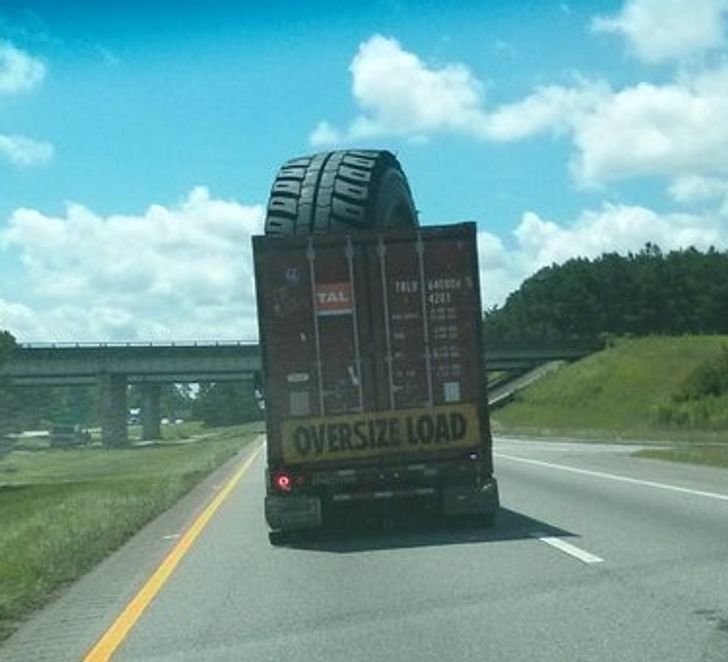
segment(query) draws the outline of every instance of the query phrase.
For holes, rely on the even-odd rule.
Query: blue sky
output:
[[[591,2],[368,2],[364,3],[276,2],[9,2],[0,3],[0,323],[23,340],[114,340],[254,337],[256,332],[248,235],[257,232],[276,166],[289,157],[341,146],[382,146],[397,152],[409,177],[423,223],[477,220],[485,296],[489,304],[501,303],[522,279],[544,264],[607,250],[637,250],[647,240],[672,248],[688,245],[726,247],[728,182],[728,80],[725,0],[622,0]]]

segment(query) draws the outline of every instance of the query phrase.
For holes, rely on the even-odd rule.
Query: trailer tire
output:
[[[286,236],[351,232],[357,230],[418,226],[417,213],[407,180],[397,159],[391,152],[384,150],[346,150],[321,153],[290,160],[281,167],[274,181],[268,203],[265,222],[265,234]]]
[[[290,537],[287,531],[269,531],[268,536],[270,545],[275,547],[284,545],[290,541]]]

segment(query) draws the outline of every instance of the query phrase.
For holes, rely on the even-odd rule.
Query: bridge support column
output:
[[[142,398],[141,408],[142,422],[142,439],[146,440],[161,439],[161,428],[160,424],[161,416],[160,405],[161,385],[154,383],[143,383],[141,386]]]
[[[104,447],[121,447],[128,445],[127,419],[128,415],[127,400],[127,378],[125,374],[107,373],[99,375],[98,379],[100,389],[102,436]]]

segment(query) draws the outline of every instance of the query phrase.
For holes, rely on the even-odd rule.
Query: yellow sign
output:
[[[480,443],[480,428],[476,404],[454,404],[428,408],[378,412],[317,418],[301,418],[284,421],[282,428],[283,459],[289,463],[299,463],[370,457],[396,453],[415,453],[443,448],[466,448]]]

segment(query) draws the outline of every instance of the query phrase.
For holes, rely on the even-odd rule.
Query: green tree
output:
[[[0,330],[0,367],[2,367],[9,358],[16,347],[16,342],[14,336],[9,332],[4,330]]]
[[[192,415],[194,400],[189,384],[162,384],[160,390],[160,412],[162,417],[172,420],[178,418],[189,419]],[[142,387],[138,384],[132,384],[129,389],[128,396],[128,404],[129,408],[143,408],[143,402]]]
[[[639,253],[622,256],[614,253],[604,254],[594,260],[579,258],[543,268],[522,283],[518,290],[510,295],[503,306],[486,311],[484,329],[487,347],[539,346],[595,346],[604,336],[623,335],[728,333],[728,253],[711,249],[704,253],[692,248],[664,253],[656,244],[647,243]]]
[[[12,429],[12,415],[16,407],[16,399],[12,392],[7,385],[0,374],[0,443]],[[15,338],[8,331],[0,330],[0,370],[10,358],[16,346]]]
[[[238,424],[262,419],[263,415],[254,400],[252,384],[248,381],[242,382],[224,382],[201,384],[193,409],[193,417],[202,421],[209,426],[222,426]]]

